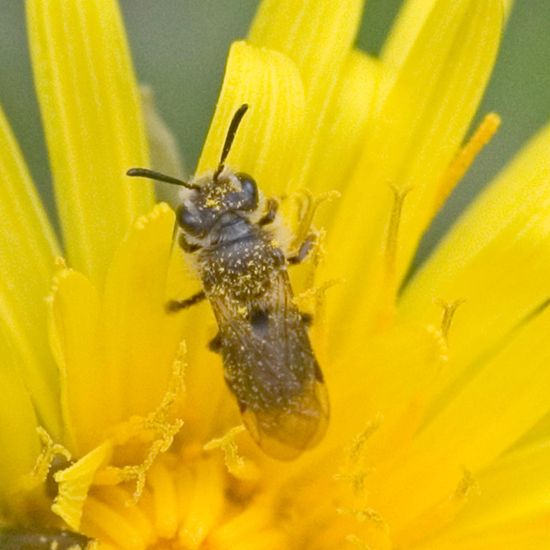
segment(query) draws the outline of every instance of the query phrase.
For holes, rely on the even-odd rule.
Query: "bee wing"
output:
[[[75,550],[88,548],[89,539],[83,535],[67,531],[56,529],[35,530],[15,529],[3,529],[0,533],[0,548],[7,550],[27,549],[44,550],[50,550],[53,548],[60,550]]]
[[[320,370],[312,350],[304,323],[293,301],[292,293],[286,270],[274,273],[269,290],[257,298],[246,303],[246,313],[239,312],[238,304],[230,304],[223,300],[211,300],[220,329],[226,379],[240,406],[244,421],[250,433],[267,454],[279,459],[292,459],[308,448],[313,447],[325,433],[329,414],[328,398]]]

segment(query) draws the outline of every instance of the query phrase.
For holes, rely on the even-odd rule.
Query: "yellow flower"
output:
[[[379,60],[352,48],[362,6],[361,0],[263,0],[247,40],[231,46],[222,91],[197,170],[199,175],[216,168],[230,119],[243,102],[250,105],[228,157],[228,166],[254,175],[264,195],[279,198],[293,249],[315,225],[319,241],[310,259],[291,273],[296,305],[314,315],[310,337],[325,376],[331,404],[330,426],[322,442],[293,461],[277,461],[259,448],[242,425],[235,399],[224,385],[220,358],[206,349],[217,328],[207,302],[173,316],[164,311],[167,300],[191,297],[201,286],[188,262],[172,244],[174,213],[165,203],[154,206],[150,185],[126,178],[127,168],[149,165],[135,81],[115,0],[27,0],[27,14],[36,84],[48,144],[63,237],[63,257],[5,119],[0,117],[0,302],[1,308],[0,493],[1,543],[33,542],[37,548],[67,548],[89,536],[100,549],[373,549],[541,549],[550,545],[549,345],[550,217],[550,127],[545,127],[463,216],[436,251],[399,293],[419,240],[443,201],[498,125],[498,117],[490,114],[466,144],[462,145],[491,70],[509,3],[502,0],[408,0]]]

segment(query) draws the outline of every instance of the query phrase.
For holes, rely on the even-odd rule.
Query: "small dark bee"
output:
[[[295,255],[286,256],[269,228],[276,219],[278,204],[274,199],[263,200],[252,177],[244,173],[234,172],[224,164],[241,120],[249,106],[243,104],[235,113],[229,127],[218,166],[214,172],[187,182],[143,168],[131,168],[127,175],[146,177],[179,185],[189,190],[177,210],[177,223],[182,232],[178,242],[185,252],[195,254],[203,290],[184,300],[168,302],[167,309],[172,312],[187,308],[207,298],[211,304],[220,331],[210,344],[210,349],[222,354],[226,383],[238,402],[244,423],[252,436],[266,454],[279,459],[291,459],[317,444],[326,431],[329,413],[328,400],[322,374],[312,349],[307,332],[307,316],[301,313],[295,304],[287,270],[287,265],[299,263],[306,257],[314,242],[313,237],[306,238]]]
[[[24,529],[9,528],[0,530],[0,549],[6,550],[86,550],[91,540],[86,537],[77,533],[56,529],[47,529],[39,531]]]

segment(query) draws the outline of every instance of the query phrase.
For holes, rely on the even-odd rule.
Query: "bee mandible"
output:
[[[181,232],[178,241],[184,251],[195,256],[203,290],[183,300],[172,300],[166,305],[169,312],[181,311],[208,298],[217,322],[218,334],[210,343],[210,349],[222,355],[225,381],[236,399],[245,425],[252,437],[266,454],[281,460],[293,459],[319,442],[327,428],[329,412],[328,399],[322,373],[313,351],[307,332],[308,317],[300,312],[294,301],[287,266],[303,261],[314,244],[314,236],[306,238],[295,254],[287,256],[275,238],[274,223],[277,217],[278,203],[275,199],[263,199],[255,181],[250,175],[230,169],[225,164],[239,125],[249,106],[244,104],[235,113],[229,126],[218,166],[215,170],[188,182],[144,168],[132,168],[126,173],[130,176],[140,176],[182,186],[185,190],[175,216]]]

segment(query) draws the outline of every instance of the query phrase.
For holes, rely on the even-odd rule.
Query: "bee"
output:
[[[68,531],[57,529],[53,529],[38,531],[27,529],[19,529],[11,528],[0,530],[0,547],[4,550],[84,550],[89,547],[90,539],[82,535]]]
[[[186,299],[167,303],[168,312],[176,312],[208,299],[217,321],[218,333],[210,343],[210,349],[222,355],[225,381],[237,401],[244,424],[253,438],[266,454],[281,460],[290,460],[316,445],[326,432],[329,413],[328,399],[321,370],[314,354],[307,332],[308,316],[301,313],[295,304],[287,268],[304,260],[316,241],[313,236],[306,238],[294,255],[287,256],[275,239],[274,223],[277,217],[278,203],[275,199],[263,199],[255,181],[250,175],[230,169],[225,164],[239,125],[248,107],[245,103],[235,113],[229,126],[218,166],[210,173],[187,182],[143,168],[130,168],[127,175],[145,177],[182,186],[186,190],[176,212],[176,223],[180,230],[178,242],[184,251],[195,256],[203,290]]]

